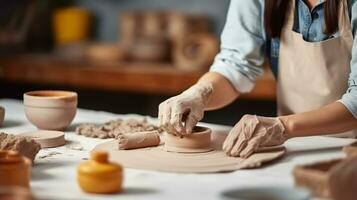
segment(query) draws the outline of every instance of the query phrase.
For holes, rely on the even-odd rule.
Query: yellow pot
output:
[[[79,165],[77,169],[77,180],[80,187],[85,191],[91,193],[115,193],[120,192],[122,188],[123,176],[123,170],[122,166],[112,163],[108,162],[108,154],[105,152],[92,152],[90,160]]]
[[[76,7],[65,8],[59,9],[54,12],[53,19],[53,23],[55,39],[57,44],[63,44],[79,42],[87,40],[89,38],[91,22],[91,16],[89,11],[85,9]]]

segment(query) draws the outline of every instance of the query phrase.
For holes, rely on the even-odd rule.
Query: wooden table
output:
[[[136,63],[122,62],[118,63],[106,62],[94,62],[79,60],[61,59],[57,57],[49,55],[20,55],[0,58],[0,79],[5,81],[12,82],[30,84],[46,84],[64,86],[68,86],[78,88],[94,89],[114,91],[124,91],[164,95],[173,95],[181,92],[196,82],[205,72],[197,72],[185,71],[178,69],[167,63]],[[243,95],[244,98],[258,99],[263,100],[274,100],[276,95],[276,86],[275,81],[271,73],[267,72],[258,80],[255,88],[251,93]]]

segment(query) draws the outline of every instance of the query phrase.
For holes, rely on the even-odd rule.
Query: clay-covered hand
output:
[[[254,115],[245,115],[233,128],[230,132],[225,141],[223,145],[223,149],[227,155],[232,156],[239,156],[244,158],[248,157],[262,147],[268,147],[282,144],[287,140],[287,136],[284,133],[285,128],[279,118],[266,117],[262,117]]]
[[[208,102],[213,90],[212,84],[207,82],[198,83],[190,88],[179,95],[171,98],[163,102],[159,106],[159,115],[158,115],[160,126],[167,132],[171,134],[183,136],[182,135],[190,134],[195,125],[202,119],[204,114],[204,110]]]

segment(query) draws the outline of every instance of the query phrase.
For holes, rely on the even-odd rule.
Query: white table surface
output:
[[[180,174],[138,170],[125,168],[124,192],[114,195],[95,195],[84,193],[77,184],[76,179],[76,165],[89,157],[89,151],[98,144],[109,140],[88,138],[77,135],[73,132],[73,127],[81,123],[88,122],[99,123],[118,118],[141,117],[137,115],[119,115],[106,112],[78,109],[75,119],[68,131],[66,131],[66,146],[49,149],[44,149],[39,152],[35,161],[35,165],[32,170],[31,185],[32,192],[40,199],[124,199],[128,200],[135,199],[153,199],[157,200],[162,199],[203,199],[207,200],[216,199],[225,199],[223,193],[229,191],[245,188],[268,187],[285,187],[294,188],[293,178],[291,174],[293,168],[297,165],[332,159],[345,156],[342,152],[341,147],[354,141],[351,139],[345,139],[325,137],[318,137],[298,138],[287,141],[285,145],[288,151],[287,155],[278,161],[258,169],[245,170],[241,170],[229,173],[201,174]],[[6,113],[4,125],[0,129],[1,132],[16,134],[36,130],[36,128],[27,121],[23,110],[23,106],[21,101],[7,99],[1,99],[0,105],[6,108]],[[213,129],[228,132],[230,127],[211,124],[205,124]],[[80,145],[84,150],[75,150],[71,147]],[[155,119],[149,118],[154,122]]]

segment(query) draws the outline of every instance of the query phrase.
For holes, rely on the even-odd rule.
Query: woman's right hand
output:
[[[212,84],[208,82],[200,82],[190,88],[179,95],[173,97],[163,102],[159,106],[159,112],[158,116],[159,120],[159,126],[163,128],[167,133],[181,136],[191,134],[192,130],[196,125],[203,117],[205,108],[208,102],[213,90]]]

